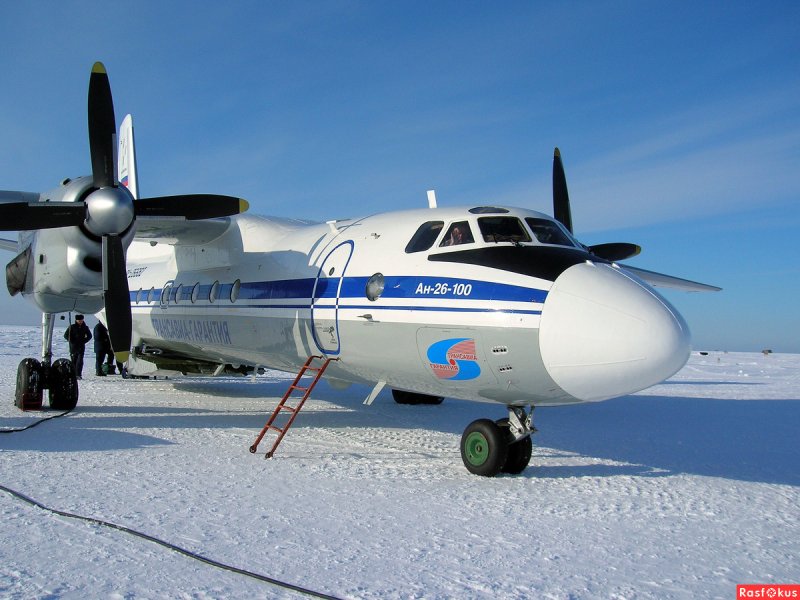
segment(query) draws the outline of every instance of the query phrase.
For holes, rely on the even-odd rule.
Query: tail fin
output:
[[[136,164],[132,118],[129,113],[124,119],[120,127],[119,140],[118,165],[118,177],[119,183],[127,188],[135,199],[139,199],[137,173]]]

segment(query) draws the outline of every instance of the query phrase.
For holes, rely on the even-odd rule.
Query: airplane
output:
[[[78,384],[69,359],[51,360],[54,314],[72,311],[92,313],[107,325],[117,360],[126,362],[128,375],[253,373],[265,368],[297,372],[315,355],[327,359],[325,377],[334,387],[356,383],[374,386],[364,403],[369,404],[386,385],[399,404],[436,404],[446,397],[504,405],[508,418],[476,420],[465,427],[460,446],[465,468],[476,475],[520,474],[532,459],[533,408],[604,400],[630,394],[666,380],[684,366],[690,353],[690,332],[684,318],[653,286],[666,286],[691,291],[713,291],[721,288],[620,264],[642,250],[630,242],[584,246],[574,235],[563,161],[556,147],[553,160],[553,217],[528,209],[493,205],[438,207],[431,191],[428,207],[318,223],[246,214],[246,200],[206,194],[139,198],[132,120],[129,114],[120,127],[118,157],[115,169],[116,122],[107,71],[98,61],[91,72],[87,102],[92,176],[64,180],[57,189],[44,193],[0,191],[0,229],[20,231],[18,241],[0,240],[0,247],[18,253],[6,268],[9,293],[20,293],[42,310],[42,357],[23,359],[18,369],[16,402],[19,406],[49,390],[50,407],[69,410],[78,402]]]

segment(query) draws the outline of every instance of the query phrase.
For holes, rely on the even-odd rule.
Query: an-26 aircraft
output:
[[[435,403],[446,397],[505,405],[508,418],[476,420],[465,428],[460,449],[467,470],[482,475],[522,472],[532,456],[533,407],[602,400],[636,392],[669,378],[685,364],[691,347],[688,326],[677,310],[650,286],[660,285],[698,291],[717,288],[616,263],[640,252],[637,245],[620,243],[585,246],[573,237],[567,187],[558,149],[553,160],[554,218],[531,210],[491,205],[418,209],[319,223],[243,215],[247,202],[226,196],[204,195],[139,198],[132,124],[128,115],[120,128],[118,159],[114,110],[106,69],[96,62],[90,77],[88,108],[92,176],[64,180],[57,189],[44,193],[0,191],[0,229],[21,231],[18,241],[2,240],[0,246],[18,253],[6,268],[9,293],[26,296],[42,310],[42,357],[22,360],[17,375],[17,405],[48,390],[51,407],[69,409],[78,401],[78,384],[68,359],[52,361],[51,344],[55,313],[74,311],[94,313],[107,324],[115,352],[131,375],[150,375],[162,371],[210,374],[251,372],[261,367],[297,372],[312,354],[334,359],[324,375],[332,384],[365,383],[375,386],[368,402],[386,385],[400,403]]]

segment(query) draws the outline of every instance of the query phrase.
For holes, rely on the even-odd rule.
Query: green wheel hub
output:
[[[486,462],[489,456],[489,444],[487,439],[481,432],[473,431],[467,437],[465,444],[466,459],[474,466],[481,466]]]
[[[494,477],[500,472],[507,459],[509,446],[505,438],[503,430],[493,421],[488,419],[481,419],[471,422],[461,436],[460,451],[462,459],[468,471],[474,474],[489,477]]]

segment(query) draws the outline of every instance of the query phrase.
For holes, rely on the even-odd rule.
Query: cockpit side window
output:
[[[405,253],[412,253],[424,251],[430,249],[434,244],[444,225],[444,221],[429,221],[420,226],[405,248]]]
[[[545,219],[527,217],[526,222],[532,231],[538,242],[545,244],[568,246],[575,246],[573,240],[559,226],[556,222]]]
[[[464,244],[474,243],[474,239],[468,221],[459,221],[451,224],[440,245],[440,247],[452,246]]]
[[[483,237],[484,241],[493,243],[502,242],[511,242],[515,243],[532,241],[530,237],[520,220],[515,217],[482,217],[478,219],[481,234]]]

